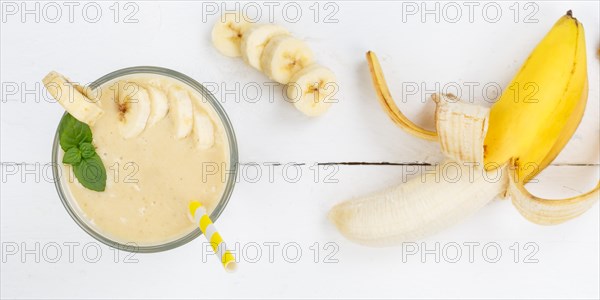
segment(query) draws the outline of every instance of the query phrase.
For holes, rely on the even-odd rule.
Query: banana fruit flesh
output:
[[[527,191],[525,183],[547,167],[567,143],[580,123],[586,105],[588,88],[584,28],[568,11],[554,26],[534,50],[498,101],[490,109],[462,104],[450,95],[436,95],[432,97],[436,104],[436,132],[425,130],[407,119],[394,103],[384,78],[377,58],[373,52],[368,52],[367,57],[373,81],[380,103],[390,118],[400,127],[416,137],[439,142],[448,160],[442,164],[471,162],[476,165],[473,179],[468,182],[462,177],[455,183],[428,180],[431,175],[425,174],[425,182],[416,179],[377,194],[340,203],[331,209],[330,218],[343,235],[354,241],[369,245],[393,245],[403,241],[418,239],[456,223],[497,196],[508,196],[520,214],[532,222],[544,225],[559,224],[581,215],[599,200],[600,181],[591,192],[565,199],[545,199],[537,197]],[[483,134],[475,128],[480,125],[473,120],[486,118]],[[501,178],[496,182],[491,182],[489,178]],[[487,178],[482,182],[478,176]]]
[[[288,30],[280,26],[272,24],[249,24],[241,14],[229,13],[221,18],[213,27],[212,38],[214,46],[223,54],[232,57],[241,56],[247,64],[262,72],[271,79],[279,83],[286,85],[285,90],[290,102],[300,111],[310,117],[318,116],[326,112],[335,101],[331,101],[338,88],[335,76],[331,70],[315,63],[314,54],[310,48],[305,42],[290,35]],[[307,101],[311,96],[313,100]]]
[[[204,113],[199,109],[195,107],[193,115],[193,128],[192,132],[194,136],[194,140],[196,145],[200,150],[204,150],[209,149],[214,145],[214,127],[212,122],[210,118]]]
[[[241,54],[243,59],[246,63],[260,71],[262,71],[261,63],[261,59],[264,49],[271,39],[277,36],[289,35],[289,31],[286,29],[280,26],[272,24],[261,24],[249,28],[245,34],[244,34],[240,44]]]
[[[64,76],[56,72],[52,71],[43,78],[42,82],[51,95],[58,101],[58,103],[74,117],[80,121],[91,126],[103,115],[103,111],[98,104],[87,97],[81,87],[73,83]]]
[[[439,135],[439,142],[443,153],[449,158],[454,161],[461,162],[474,163],[481,168],[484,158],[484,153],[482,143],[488,129],[488,122],[489,108],[463,103],[452,94],[441,95],[435,94],[431,96],[436,105],[436,128]]]
[[[503,194],[508,186],[508,177],[506,172],[485,171],[482,164],[483,154],[483,142],[487,129],[488,109],[458,101],[451,95],[436,95],[436,126],[440,135],[442,150],[450,159],[435,167],[435,170],[384,191],[365,197],[343,202],[333,207],[329,214],[329,218],[344,236],[358,243],[370,246],[389,246],[408,241],[413,241],[437,232],[460,221],[476,212],[496,197]],[[473,139],[467,143],[462,143],[466,137]]]
[[[319,65],[314,64],[297,72],[291,79],[292,83],[287,86],[286,92],[288,97],[296,108],[308,116],[317,116],[325,113],[336,100],[332,98],[337,90],[336,79],[335,74],[329,69]]]
[[[175,139],[181,139],[186,138],[192,132],[193,126],[193,114],[194,112],[191,98],[186,91],[177,88],[169,89],[168,95],[170,111],[169,116],[175,127]]]
[[[241,56],[240,45],[245,33],[251,25],[242,14],[236,13],[225,13],[214,26],[211,35],[213,44],[220,53],[226,56],[233,57],[237,57]]]
[[[496,197],[503,194],[507,185],[507,178],[503,177],[488,182],[489,177],[494,178],[496,174],[483,175],[483,170],[452,161],[448,161],[436,166],[435,173],[429,173],[378,193],[368,196],[343,202],[333,207],[328,216],[331,221],[344,236],[350,240],[364,245],[377,247],[398,245],[403,242],[414,241],[436,233],[450,226],[458,223],[482,208]],[[460,176],[458,180],[450,182],[443,179],[444,174],[446,169],[457,169]],[[474,176],[470,179],[465,175],[470,173]]]
[[[290,82],[290,78],[299,71],[312,64],[314,60],[314,54],[307,44],[300,40],[289,36],[278,36],[271,39],[264,49],[261,60],[261,65],[262,69],[268,77],[282,84],[286,84]]]
[[[132,139],[142,134],[145,129],[158,123],[167,117],[172,121],[175,130],[174,137],[178,139],[191,138],[199,150],[211,149],[215,142],[215,127],[211,119],[204,110],[199,99],[193,97],[185,90],[175,87],[164,86],[152,81],[141,84],[135,82],[119,81],[115,96],[113,109],[118,112],[118,129],[121,136],[125,139]],[[59,73],[52,71],[42,80],[47,89],[70,114],[80,121],[92,126],[102,116],[104,112],[100,106],[88,98],[84,88],[74,84]],[[64,87],[72,89],[70,98]]]
[[[123,138],[128,139],[135,137],[141,134],[146,127],[151,110],[151,103],[150,97],[146,89],[137,89],[134,93],[130,93],[125,89],[120,87],[132,86],[129,82],[123,85],[119,84],[115,101],[119,114],[119,118],[118,129]]]
[[[151,111],[148,120],[148,126],[152,126],[160,121],[165,118],[169,110],[169,105],[167,97],[164,91],[158,88],[151,85],[145,87],[149,96],[151,104]]]

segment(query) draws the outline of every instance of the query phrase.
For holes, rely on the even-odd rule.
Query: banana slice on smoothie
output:
[[[52,71],[44,77],[42,81],[47,90],[68,113],[78,120],[92,126],[103,114],[103,109],[86,96],[82,87],[73,83],[64,76],[54,71]]]
[[[308,116],[317,116],[322,114],[328,110],[332,103],[337,102],[334,98],[335,94],[338,90],[335,74],[329,69],[320,65],[314,64],[299,71],[293,75],[286,89],[286,93],[290,102],[292,102],[296,108]]]
[[[280,26],[272,24],[262,24],[260,25],[253,26],[246,31],[241,40],[241,53],[243,60],[251,66],[259,70],[262,70],[261,65],[261,57],[265,47],[273,37],[281,35],[289,35],[289,31],[286,29]]]
[[[242,39],[246,31],[250,28],[252,24],[246,20],[242,14],[238,13],[224,13],[215,24],[212,30],[212,41],[215,48],[224,55],[231,57],[237,57],[241,56],[240,45]]]
[[[164,91],[152,85],[148,85],[146,88],[148,92],[150,98],[151,106],[151,111],[148,120],[148,125],[151,126],[155,124],[165,118],[169,110],[169,104],[167,96]]]
[[[194,111],[194,120],[193,129],[192,133],[194,141],[198,149],[205,150],[211,148],[214,144],[215,139],[214,134],[214,126],[209,116],[195,106]]]
[[[173,123],[175,128],[175,139],[182,139],[189,136],[193,128],[193,110],[192,101],[188,93],[184,90],[177,88],[171,88],[168,93],[169,109],[169,116]]]
[[[134,92],[129,92],[127,88],[118,90],[116,102],[119,118],[118,129],[123,138],[128,139],[135,137],[142,133],[146,127],[151,110],[151,102],[149,94],[147,90],[136,84],[137,86]],[[130,83],[125,83],[126,88]]]
[[[264,73],[271,79],[283,84],[288,84],[292,75],[313,63],[313,53],[306,43],[301,40],[285,35],[280,35],[272,38],[265,47],[261,59],[261,67]]]

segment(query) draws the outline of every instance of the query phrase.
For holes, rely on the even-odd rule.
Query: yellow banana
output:
[[[518,179],[526,182],[547,166],[562,149],[571,136],[581,120],[587,99],[587,69],[585,39],[583,26],[569,12],[557,21],[554,26],[536,47],[499,99],[493,106],[490,113],[489,130],[484,142],[484,160],[488,169],[492,169],[514,159]]]
[[[580,123],[586,106],[588,89],[584,28],[569,10],[553,27],[536,47],[507,88],[485,117],[472,105],[453,104],[442,101],[437,96],[433,97],[437,104],[436,115],[436,132],[426,130],[413,123],[403,115],[395,104],[387,87],[377,57],[369,50],[367,57],[373,81],[380,103],[390,118],[400,127],[415,136],[425,139],[439,141],[444,153],[449,159],[442,166],[452,162],[481,162],[486,167],[479,175],[494,171],[503,173],[500,178],[507,178],[492,183],[476,178],[468,182],[462,178],[456,183],[434,180],[430,182],[412,181],[376,194],[340,203],[331,210],[330,218],[341,232],[350,239],[369,245],[389,245],[400,241],[416,239],[435,232],[476,210],[497,195],[509,195],[514,205],[523,216],[534,223],[548,225],[557,224],[581,215],[599,200],[600,183],[591,191],[580,196],[559,200],[544,199],[533,196],[523,185],[550,164],[568,142]],[[482,138],[473,121],[475,117],[486,125]],[[462,125],[455,122],[456,117],[463,119]],[[454,114],[447,114],[447,109],[453,110]],[[482,189],[487,189],[488,193],[483,193]]]

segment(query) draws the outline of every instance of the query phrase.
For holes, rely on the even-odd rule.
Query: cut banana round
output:
[[[192,101],[189,95],[186,91],[177,88],[173,88],[168,91],[169,109],[169,116],[173,123],[175,130],[175,139],[182,139],[186,137],[191,133],[193,126],[193,110]]]
[[[140,87],[133,93],[128,92],[127,89],[119,89],[117,93],[116,105],[119,112],[119,120],[118,129],[123,138],[127,139],[135,137],[142,133],[146,127],[149,116],[150,115],[151,107],[150,97],[146,89]]]
[[[148,125],[151,126],[155,124],[165,118],[169,110],[169,105],[168,101],[167,96],[162,90],[153,86],[147,86],[146,88],[148,92],[150,98],[151,104],[151,110],[150,115],[148,119]]]
[[[289,101],[293,103],[295,107],[308,116],[317,116],[323,114],[336,100],[333,98],[338,89],[335,74],[327,68],[315,64],[301,70],[292,76],[286,90]]]
[[[194,122],[192,134],[197,147],[201,150],[205,150],[211,148],[214,144],[214,126],[210,118],[203,112],[195,107],[194,112]]]
[[[213,44],[218,51],[224,55],[231,57],[237,57],[241,56],[240,45],[242,39],[246,31],[250,28],[251,24],[245,18],[242,14],[236,13],[224,13],[215,24],[212,31],[212,40]]]
[[[243,35],[241,41],[241,53],[243,60],[251,66],[259,70],[262,70],[261,65],[261,57],[265,47],[273,37],[281,35],[288,35],[289,31],[281,26],[270,24],[260,24],[262,25],[251,26]]]
[[[287,84],[293,75],[299,71],[313,63],[313,53],[306,43],[298,39],[284,35],[274,37],[270,40],[264,49],[261,59],[261,67],[264,73],[271,79],[283,84]]]
[[[73,83],[64,76],[56,72],[53,71],[44,77],[42,81],[44,85],[49,92],[68,113],[78,120],[92,126],[103,114],[103,109],[82,93],[83,89]]]

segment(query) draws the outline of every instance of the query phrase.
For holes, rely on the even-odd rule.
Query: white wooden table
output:
[[[554,297],[599,297],[599,205],[577,219],[555,227],[543,227],[527,222],[508,201],[495,201],[464,222],[420,243],[376,250],[346,241],[325,218],[329,208],[337,202],[397,184],[412,167],[386,164],[347,165],[343,162],[436,163],[441,159],[438,145],[411,137],[392,124],[377,103],[364,56],[366,50],[376,50],[399,106],[416,122],[432,128],[432,103],[421,99],[427,91],[459,85],[465,93],[474,84],[474,101],[490,104],[494,98],[492,86],[505,86],[538,41],[560,16],[570,8],[586,28],[590,90],[587,110],[578,131],[554,163],[529,188],[540,196],[567,197],[593,188],[599,177],[599,62],[595,52],[599,45],[599,5],[596,1],[564,2],[500,2],[491,4],[438,3],[439,23],[433,14],[423,14],[422,2],[340,2],[327,5],[304,2],[273,6],[272,17],[311,45],[319,62],[332,68],[340,80],[339,100],[325,116],[313,120],[303,116],[280,96],[281,86],[274,87],[276,94],[269,96],[265,77],[239,60],[221,56],[210,44],[210,30],[217,17],[208,13],[220,4],[191,1],[119,3],[105,1],[74,5],[70,21],[68,4],[28,3],[35,13],[23,14],[21,3],[2,2],[1,43],[1,147],[2,177],[0,209],[2,254],[0,294],[5,298],[210,297]],[[239,271],[227,275],[198,239],[173,251],[129,257],[94,241],[69,218],[56,194],[48,167],[52,140],[63,108],[47,100],[39,80],[52,69],[86,83],[116,69],[139,65],[152,65],[172,68],[220,90],[215,91],[233,122],[239,143],[242,177],[217,225],[230,243],[238,242]],[[239,6],[251,13],[261,11],[263,23],[269,20],[269,4],[258,2]],[[302,14],[299,21],[293,23],[297,4]],[[256,99],[253,87],[260,86],[261,97]],[[295,171],[302,170],[302,176],[294,183]],[[256,180],[256,163],[263,174]],[[329,169],[315,163],[334,163]],[[97,8],[102,14],[94,24]],[[424,8],[436,10],[433,2]],[[409,88],[419,87],[413,96]],[[490,95],[482,97],[485,86]]]

